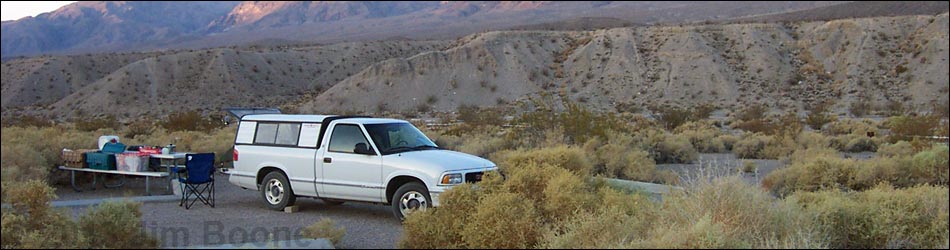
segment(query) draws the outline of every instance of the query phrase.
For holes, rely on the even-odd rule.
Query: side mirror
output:
[[[375,155],[375,152],[369,149],[366,143],[358,143],[355,145],[354,152],[354,153],[358,154],[369,155]]]

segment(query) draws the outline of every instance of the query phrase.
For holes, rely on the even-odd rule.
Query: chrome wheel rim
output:
[[[399,205],[400,211],[404,218],[408,215],[418,211],[425,211],[429,205],[427,200],[424,195],[418,192],[414,191],[410,191],[402,195]]]
[[[270,180],[267,184],[265,188],[265,195],[268,202],[273,205],[279,204],[281,202],[284,192],[284,188],[282,183],[278,180],[274,179],[275,180]]]

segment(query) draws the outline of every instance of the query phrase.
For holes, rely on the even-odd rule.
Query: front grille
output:
[[[466,173],[464,178],[465,182],[472,183],[476,183],[481,181],[484,174],[483,172],[473,172],[471,173]]]

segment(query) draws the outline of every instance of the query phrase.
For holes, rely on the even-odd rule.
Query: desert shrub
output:
[[[595,168],[594,173],[606,177],[651,182],[656,181],[656,166],[655,162],[648,152],[641,150],[635,146],[633,137],[627,134],[611,132],[606,143],[601,143],[600,139],[593,139],[588,141],[583,147],[585,152],[590,156],[591,161]]]
[[[591,211],[577,213],[563,224],[561,228],[549,228],[545,233],[540,248],[621,248],[632,240],[634,236],[647,234],[657,214],[657,206],[645,196],[640,194],[627,194],[607,188],[599,189],[600,204],[595,204],[598,209]]]
[[[93,132],[85,132],[67,127],[55,126],[56,127],[32,128],[25,128],[15,127],[3,128],[0,134],[0,145],[7,145],[3,149],[2,162],[5,180],[14,179],[23,180],[36,179],[45,177],[50,183],[59,183],[66,180],[67,175],[62,171],[55,171],[55,166],[61,162],[61,155],[63,148],[76,149],[85,149],[96,148],[98,135],[110,134],[114,131],[100,130]]]
[[[181,112],[177,112],[170,114],[160,122],[161,127],[168,131],[174,132],[177,131],[203,131],[207,132],[220,127],[223,125],[216,117],[206,116],[197,111],[183,111]]]
[[[461,105],[458,109],[457,119],[464,121],[467,124],[475,126],[499,126],[503,125],[507,122],[504,120],[505,112],[497,108],[480,108],[476,106],[466,105]]]
[[[470,184],[462,184],[446,191],[440,197],[440,207],[422,212],[414,213],[406,218],[404,225],[404,231],[403,236],[398,244],[400,248],[432,249],[439,249],[446,248],[451,249],[462,248],[466,246],[461,237],[463,229],[469,222],[468,218],[478,206],[482,190],[477,190]]]
[[[722,142],[724,150],[726,151],[730,151],[734,150],[734,148],[735,144],[739,141],[739,137],[732,135],[726,134],[718,137],[718,140]]]
[[[496,193],[482,199],[481,204],[471,216],[471,220],[462,231],[462,241],[471,247],[486,248],[526,248],[533,247],[538,241],[541,225],[538,219],[538,212],[530,201],[511,193]]]
[[[40,154],[36,153],[33,149],[26,145],[18,144],[2,144],[0,147],[0,167],[0,171],[2,182],[6,183],[18,181],[37,180],[45,180],[49,172],[48,163]]]
[[[3,212],[2,219],[3,240],[2,245],[3,249],[19,248],[156,248],[160,245],[156,239],[146,234],[141,225],[140,205],[136,203],[103,203],[81,215],[78,222],[66,211],[52,210],[51,200],[55,198],[54,190],[43,181],[32,180],[3,187],[6,194],[4,202],[10,202],[12,210]]]
[[[743,160],[742,162],[742,166],[740,171],[744,173],[753,173],[757,172],[758,167],[756,163],[754,161],[750,160]]]
[[[739,121],[744,121],[763,120],[766,118],[766,114],[769,109],[764,105],[748,105],[747,107],[741,110],[736,114],[735,119]]]
[[[159,243],[157,239],[148,234],[143,230],[140,210],[141,204],[130,202],[106,202],[98,205],[80,216],[78,223],[80,229],[85,236],[89,248],[110,249],[116,249],[155,248],[159,247]]]
[[[712,122],[707,120],[708,121],[690,122],[686,123],[678,127],[675,131],[678,134],[687,138],[697,151],[703,153],[720,153],[726,150],[724,143],[719,136],[721,134],[721,130],[713,125]]]
[[[823,126],[829,123],[837,120],[836,116],[830,113],[828,109],[831,103],[821,103],[812,108],[809,113],[804,122],[810,127],[815,130],[822,130]]]
[[[916,117],[908,116],[898,116],[889,118],[884,124],[891,130],[890,141],[894,142],[902,140],[909,141],[917,137],[931,136],[935,134],[938,128],[941,124],[940,117],[931,115],[929,116],[920,116]]]
[[[862,117],[868,115],[872,110],[872,106],[870,102],[867,100],[863,99],[851,103],[849,107],[849,112],[856,117]]]
[[[854,160],[850,160],[832,157],[820,157],[808,161],[793,163],[788,167],[774,171],[764,178],[762,184],[765,188],[771,190],[775,195],[785,196],[791,194],[796,191],[815,191],[833,189],[839,189],[847,186],[849,180],[856,168],[856,164]]]
[[[129,138],[134,138],[141,135],[147,135],[151,134],[155,124],[152,120],[148,119],[142,119],[130,123],[126,126],[123,132],[124,137]]]
[[[74,122],[75,128],[81,131],[88,132],[95,131],[101,129],[117,129],[120,125],[117,119],[113,116],[109,115],[109,116],[91,118],[75,119]]]
[[[919,181],[932,184],[946,186],[948,183],[948,174],[950,174],[950,162],[948,162],[948,158],[950,158],[950,149],[945,145],[937,145],[927,151],[921,152],[913,156],[913,172],[921,176]]]
[[[795,140],[799,148],[803,149],[818,148],[832,148],[832,143],[831,139],[821,134],[813,132],[801,132]]]
[[[657,159],[656,157],[658,163],[689,163],[695,161],[698,157],[698,153],[686,137],[675,135],[669,135],[656,147]]]
[[[631,248],[758,248],[782,246],[796,248],[821,248],[825,244],[814,228],[814,222],[798,208],[783,203],[757,188],[751,186],[735,177],[727,177],[706,182],[700,182],[687,187],[686,192],[676,192],[663,199],[654,225],[646,237],[627,246]]]
[[[775,134],[778,129],[776,125],[769,120],[765,119],[755,119],[757,120],[743,121],[738,121],[734,122],[734,128],[744,131],[752,133],[759,133],[771,135]]]
[[[341,241],[346,232],[345,227],[337,227],[335,223],[332,219],[324,218],[318,222],[311,225],[305,228],[301,233],[303,237],[308,238],[314,239],[325,238],[330,240],[333,245],[338,245]]]
[[[651,111],[656,114],[656,120],[666,129],[671,131],[689,122],[700,121],[700,120],[709,118],[710,114],[717,108],[709,103],[696,106],[687,108],[683,108],[668,106],[660,106],[652,107]]]
[[[915,151],[911,144],[906,141],[900,141],[896,143],[887,143],[880,146],[876,152],[878,157],[891,157],[912,156],[915,152]]]
[[[853,136],[844,147],[842,151],[851,152],[877,152],[877,142],[868,137],[862,136]]]
[[[758,134],[753,134],[746,136],[735,144],[733,150],[739,158],[746,159],[760,159],[764,158],[764,153],[765,147],[774,139],[770,136]]]
[[[845,119],[830,123],[823,131],[825,133],[831,135],[857,135],[866,136],[869,132],[878,133],[878,129],[876,123],[875,125],[873,121],[865,119],[861,120],[853,119]]]
[[[922,186],[899,190],[884,184],[864,192],[851,193],[830,190],[814,193],[798,193],[788,199],[789,203],[798,205],[817,218],[819,229],[828,239],[831,248],[930,248],[939,247],[947,241],[948,233],[948,191],[947,187]]]
[[[778,195],[787,195],[797,191],[812,191],[841,189],[860,190],[866,190],[884,182],[893,186],[903,188],[924,184],[947,186],[948,173],[950,173],[950,166],[948,160],[950,154],[946,146],[935,146],[929,150],[918,153],[912,157],[908,156],[883,157],[875,159],[862,161],[843,159],[831,152],[814,151],[804,154],[795,156],[796,160],[787,168],[774,171],[763,179],[763,186]]]
[[[9,202],[11,206],[11,211],[4,210],[2,216],[2,248],[6,249],[23,248],[85,248],[87,244],[85,239],[75,222],[63,211],[52,210],[50,203],[55,197],[54,190],[41,180],[32,180],[12,185],[8,185],[4,187],[6,195],[4,202]]]
[[[830,114],[824,113],[810,113],[806,118],[805,123],[811,128],[815,130],[819,130],[823,128],[823,126],[829,123],[836,121],[837,117]]]
[[[497,153],[494,161],[498,164],[502,171],[509,171],[509,168],[526,165],[531,163],[542,164],[547,164],[570,170],[576,174],[583,176],[588,176],[592,174],[594,168],[590,160],[582,149],[577,147],[563,145],[557,147],[528,150],[521,149],[510,151],[504,151]]]
[[[5,127],[40,127],[38,128],[54,126],[54,124],[52,120],[43,117],[28,115],[17,115],[7,118],[3,118],[0,126]]]
[[[625,127],[623,120],[612,113],[598,113],[588,110],[577,104],[569,103],[565,112],[556,113],[550,110],[540,110],[521,114],[513,123],[520,124],[524,126],[515,131],[520,137],[539,138],[543,137],[543,133],[553,128],[558,128],[563,129],[563,135],[570,144],[582,144],[593,137],[606,138],[607,131],[622,131]]]

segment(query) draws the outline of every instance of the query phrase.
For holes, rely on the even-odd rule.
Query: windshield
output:
[[[417,150],[423,150],[438,149],[438,147],[414,126],[408,123],[390,123],[386,124],[366,124],[364,125],[370,135],[381,153],[384,155]]]

